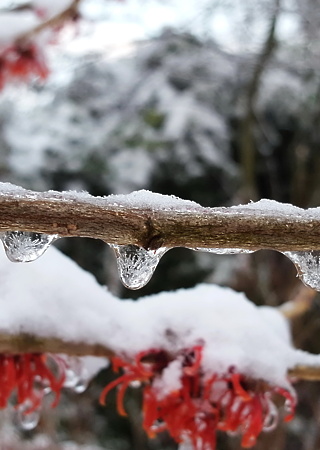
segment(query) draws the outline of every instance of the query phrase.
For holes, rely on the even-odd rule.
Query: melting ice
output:
[[[300,277],[304,284],[320,292],[320,251],[317,250],[313,251],[299,251],[283,252],[295,265],[297,269],[299,277]]]
[[[49,235],[41,233],[17,231],[9,231],[1,234],[1,238],[6,254],[9,260],[13,262],[30,262],[35,260],[41,256],[49,247],[51,243],[59,237],[58,235]]]
[[[148,283],[156,268],[161,258],[168,249],[166,248],[162,248],[155,250],[145,250],[144,248],[133,245],[110,245],[113,249],[116,256],[118,269],[120,278],[125,287],[135,290],[143,287]]]

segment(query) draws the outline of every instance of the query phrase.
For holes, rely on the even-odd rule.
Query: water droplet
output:
[[[239,254],[244,253],[248,254],[249,253],[253,253],[253,251],[251,250],[235,248],[192,248],[192,250],[203,252],[207,252],[210,253],[227,255],[230,254]]]
[[[320,292],[320,251],[310,251],[306,252],[302,251],[293,251],[291,252],[283,252],[295,265],[298,273],[298,275],[304,284]]]
[[[121,280],[125,287],[134,290],[141,288],[147,284],[155,270],[161,258],[168,249],[166,248],[161,248],[157,250],[146,250],[143,248],[133,245],[110,245],[113,249],[116,256],[118,269]]]
[[[66,378],[64,383],[64,387],[68,388],[77,393],[82,393],[88,388],[89,379],[87,375],[87,371],[82,362],[80,358],[76,357],[68,357],[65,359],[67,366],[67,368],[65,372]]]
[[[263,431],[269,432],[274,430],[277,426],[279,417],[278,410],[272,401],[268,397],[267,402],[267,414],[266,414],[263,426]]]
[[[88,379],[80,378],[77,383],[72,389],[74,392],[80,394],[84,392],[87,388],[88,387],[89,381]]]
[[[58,235],[49,235],[40,233],[16,231],[2,233],[1,238],[6,254],[9,260],[13,262],[30,262],[35,260],[41,256],[49,247],[51,243],[59,237]]]
[[[134,381],[131,381],[129,385],[131,386],[129,387],[136,388],[140,388],[142,384],[141,381],[137,380],[132,380]]]
[[[27,402],[19,406],[15,412],[15,416],[14,421],[18,427],[22,429],[23,430],[28,431],[32,430],[38,425],[40,417],[40,410],[37,409],[31,412],[27,413],[24,412],[30,409],[30,404]]]

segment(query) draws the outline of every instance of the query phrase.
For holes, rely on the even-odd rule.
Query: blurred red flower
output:
[[[65,380],[65,365],[62,359],[57,356],[31,353],[33,354],[22,354],[14,355],[0,354],[0,382],[1,386],[0,393],[0,408],[6,408],[15,393],[15,407],[29,405],[24,410],[23,414],[28,414],[40,408],[45,393],[49,391],[55,393],[55,399],[51,407],[56,406],[59,400],[61,390]]]
[[[153,437],[166,429],[176,442],[188,440],[196,450],[214,450],[216,446],[216,430],[240,434],[242,447],[249,448],[255,445],[257,438],[262,431],[272,429],[276,426],[278,419],[278,411],[272,400],[276,395],[284,398],[287,412],[283,420],[290,421],[293,417],[296,403],[294,393],[282,387],[273,387],[261,380],[253,380],[237,372],[235,367],[230,367],[227,374],[205,374],[201,365],[203,346],[196,346],[178,353],[174,358],[163,350],[151,350],[139,353],[133,362],[128,362],[118,357],[113,357],[113,367],[116,372],[120,368],[124,369],[124,374],[106,386],[100,397],[100,402],[105,405],[105,399],[110,390],[118,386],[117,401],[118,412],[122,415],[126,415],[123,405],[123,401],[126,389],[133,382],[139,381],[144,384],[143,391],[143,426],[149,437]],[[173,368],[173,362],[176,363],[171,375],[175,378],[179,367],[178,380],[171,381],[166,388],[164,381],[165,372]]]

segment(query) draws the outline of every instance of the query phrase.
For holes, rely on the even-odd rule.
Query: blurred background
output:
[[[59,42],[49,50],[52,73],[45,85],[35,81],[29,86],[8,85],[0,96],[0,179],[34,190],[85,190],[93,195],[124,194],[141,188],[196,201],[204,206],[228,206],[268,198],[306,208],[320,205],[320,2],[313,0],[115,0],[83,0],[81,4],[82,19],[74,26],[62,31]],[[58,247],[121,298],[135,298],[164,290],[190,287],[202,282],[215,283],[243,291],[254,303],[276,306],[293,297],[300,284],[292,262],[280,253],[269,251],[236,255],[217,255],[182,249],[171,250],[162,259],[150,283],[140,291],[129,291],[121,285],[111,249],[101,241],[73,238],[59,240]],[[106,409],[97,405],[101,387],[113,378],[112,372],[104,370],[91,384],[86,392],[80,395],[66,393],[57,409],[46,411],[38,428],[32,432],[20,432],[10,427],[4,412],[0,434],[0,449],[174,450],[178,447],[165,434],[150,442],[142,432],[139,388],[128,391],[126,399],[127,419],[118,417],[112,394]],[[296,384],[300,401],[295,421],[261,437],[255,448],[261,450],[320,450],[320,383],[301,383]],[[312,309],[293,324],[294,345],[320,354],[320,302],[316,296]],[[219,435],[218,450],[235,450],[240,448],[239,439]]]

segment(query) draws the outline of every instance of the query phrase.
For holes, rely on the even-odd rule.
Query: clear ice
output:
[[[30,262],[35,260],[41,256],[49,247],[52,242],[58,239],[59,235],[49,235],[41,233],[17,231],[10,231],[1,234],[1,239],[8,259],[13,262]]]
[[[121,280],[125,287],[134,290],[144,287],[150,280],[161,258],[168,249],[162,248],[155,250],[146,250],[143,248],[133,245],[110,245],[113,249],[116,256],[119,275]]]
[[[198,247],[196,248],[192,248],[192,250],[203,252],[207,252],[217,254],[232,254],[249,253],[253,253],[253,251],[251,250],[235,248],[202,248]]]
[[[83,393],[87,389],[88,385],[89,378],[86,376],[87,372],[80,358],[76,357],[66,357],[65,360],[67,364],[66,373],[66,378],[64,383],[64,387],[68,388],[77,393]]]
[[[268,411],[265,417],[263,427],[263,431],[268,432],[270,432],[274,430],[278,424],[279,419],[279,415],[277,407],[275,405],[269,397],[267,401],[268,405]]]
[[[14,421],[18,427],[25,431],[29,431],[34,429],[38,425],[40,417],[40,410],[37,409],[31,412],[26,413],[25,411],[27,411],[30,407],[30,405],[26,404],[22,404],[16,409],[15,414]]]
[[[283,252],[295,265],[297,269],[298,274],[303,283],[308,286],[320,292],[320,251],[317,250],[313,251],[299,251]]]

